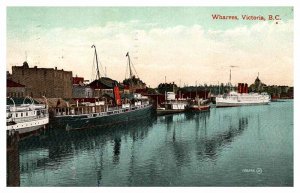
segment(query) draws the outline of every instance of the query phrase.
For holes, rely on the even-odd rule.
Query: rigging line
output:
[[[127,77],[128,69],[129,65],[128,60],[127,61],[125,75],[125,80]]]
[[[103,68],[103,66],[101,62],[102,61],[99,61],[99,65],[100,67],[99,68],[101,69],[98,69],[102,72],[99,74],[104,74],[105,72]],[[101,70],[102,70],[103,71],[101,71]]]
[[[131,62],[132,66],[135,72],[136,77],[139,78],[136,70],[132,61]]]
[[[96,76],[95,67],[95,61],[96,57],[94,54],[93,60],[93,64],[91,74],[91,83],[93,81],[95,76]]]

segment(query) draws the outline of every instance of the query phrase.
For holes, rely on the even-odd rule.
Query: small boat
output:
[[[176,99],[175,94],[174,92],[167,92],[166,95],[166,100],[163,104],[162,102],[162,107],[160,106],[157,107],[156,111],[157,115],[164,115],[178,113],[183,112],[185,111],[188,104],[188,101],[184,98],[182,98]]]
[[[49,122],[49,118],[48,109],[47,105],[43,104],[34,104],[34,102],[32,98],[26,97],[21,105],[16,105],[13,99],[9,98],[13,103],[13,105],[7,105],[6,110],[6,120],[7,130],[10,134],[11,133],[18,130],[19,134],[23,134],[35,131],[41,128],[45,128],[46,124],[50,123]],[[26,98],[28,98],[31,100],[31,104],[26,104],[24,103]]]
[[[196,99],[194,101],[190,101],[190,103],[187,107],[187,110],[196,111],[201,111],[199,112],[206,111],[210,110],[209,100],[207,100],[199,99],[197,96]]]

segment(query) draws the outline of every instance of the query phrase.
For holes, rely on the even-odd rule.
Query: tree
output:
[[[179,87],[175,84],[173,83],[160,83],[157,88],[158,92],[162,94],[164,94],[166,92],[177,92],[178,88]]]

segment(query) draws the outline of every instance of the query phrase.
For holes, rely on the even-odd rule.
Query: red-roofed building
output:
[[[77,77],[73,77],[73,86],[74,84],[77,85],[83,85],[84,83],[84,78],[83,77],[79,77],[75,76]]]
[[[7,97],[16,97],[18,98],[25,97],[26,89],[25,85],[23,85],[19,83],[15,82],[11,80],[7,79]]]

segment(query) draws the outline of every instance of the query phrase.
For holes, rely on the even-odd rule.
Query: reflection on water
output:
[[[130,123],[92,129],[67,131],[59,128],[65,128],[65,126],[55,126],[44,135],[27,139],[19,143],[20,161],[21,186],[247,186],[263,186],[267,185],[288,186],[292,185],[293,174],[292,157],[293,153],[292,140],[292,102],[284,105],[277,103],[267,106],[234,108],[222,109],[212,109],[211,112],[178,114],[157,117],[153,116]],[[243,168],[259,167],[267,171],[261,175],[242,173]],[[275,134],[280,126],[287,127],[284,131],[280,129],[280,135]],[[276,171],[270,166],[282,168]],[[270,156],[275,158],[270,162]]]

